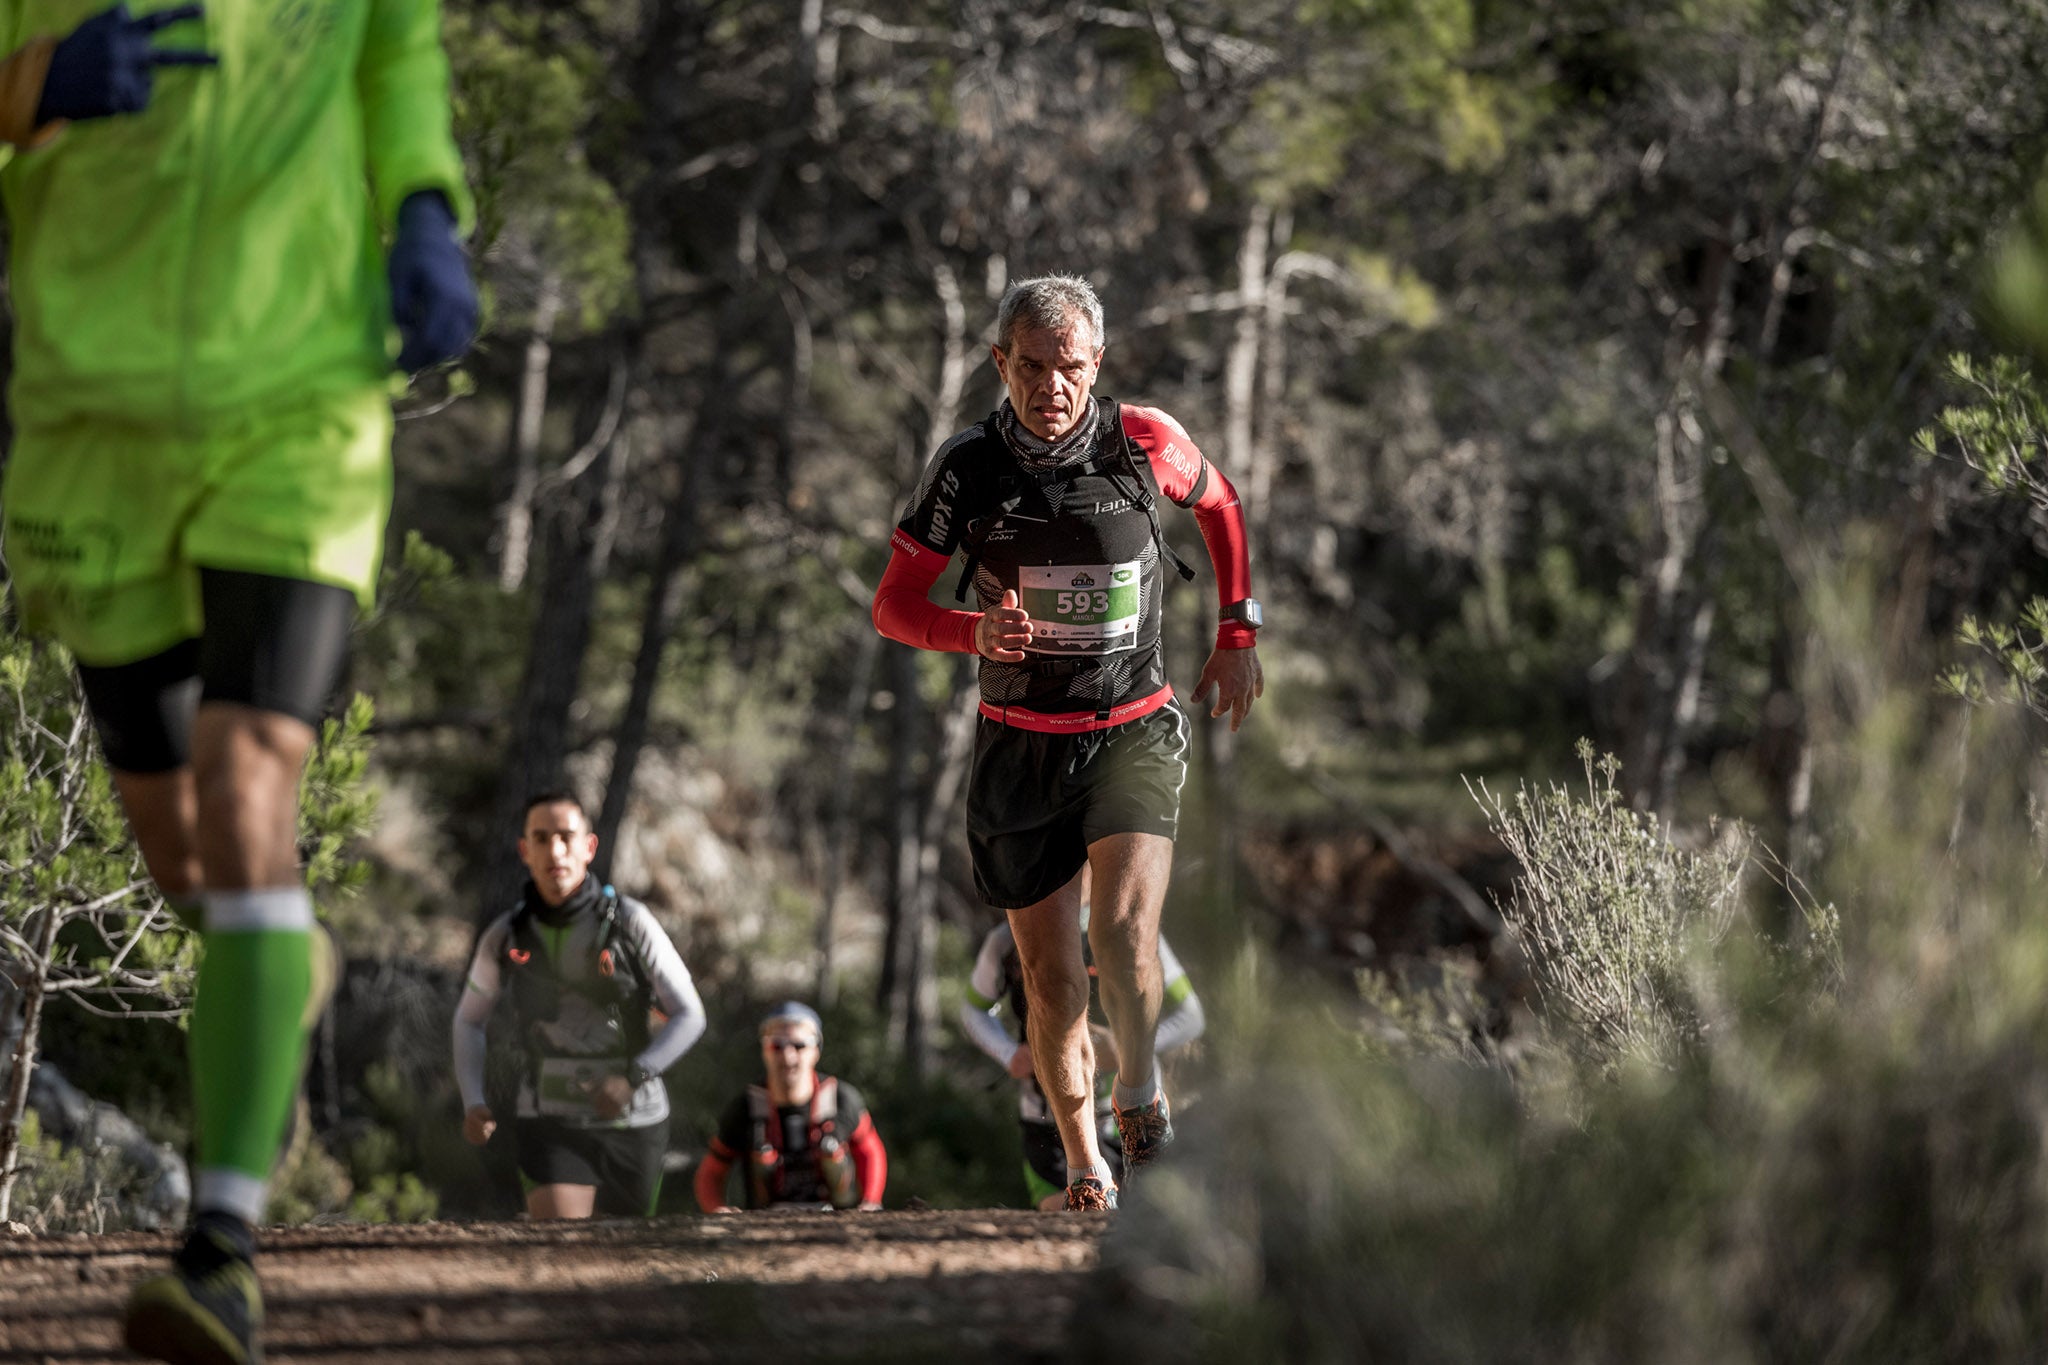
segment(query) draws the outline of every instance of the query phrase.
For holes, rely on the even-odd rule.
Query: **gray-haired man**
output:
[[[1157,506],[1163,498],[1194,512],[1218,579],[1219,631],[1194,695],[1238,728],[1263,688],[1254,639],[1261,622],[1236,492],[1167,413],[1093,396],[1105,344],[1101,304],[1084,279],[1049,275],[1013,284],[999,304],[992,358],[1008,396],[992,415],[946,442],[933,458],[893,537],[893,556],[874,599],[873,620],[883,635],[919,647],[980,655],[981,718],[967,803],[969,845],[982,898],[1009,914],[1033,1019],[1031,1058],[1067,1155],[1069,1209],[1115,1207],[1116,1186],[1089,1119],[1093,1052],[1085,1021],[1089,991],[1078,914],[1086,874],[1092,871],[1094,914],[1087,934],[1118,1055],[1115,1102],[1129,1171],[1150,1162],[1173,1135],[1153,1052],[1163,984],[1157,943],[1185,769],[1188,723],[1167,681],[1160,646],[1161,558],[1193,577],[1163,542]],[[956,549],[968,555],[957,597],[972,584],[979,611],[948,611],[927,599]]]

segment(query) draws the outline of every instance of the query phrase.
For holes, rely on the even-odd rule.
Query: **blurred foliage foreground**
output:
[[[1837,591],[1824,616],[1830,663],[1808,682],[1826,761],[1816,780],[1825,851],[1801,880],[1724,838],[1690,851],[1646,834],[1591,763],[1587,791],[1488,801],[1490,812],[1530,865],[1513,910],[1541,1023],[1532,1046],[1510,1055],[1440,999],[1402,1013],[1303,1003],[1253,954],[1218,998],[1208,1103],[1185,1118],[1177,1160],[1139,1185],[1109,1243],[1098,1308],[1078,1317],[1096,1359],[1143,1347],[1148,1360],[1630,1361],[2039,1360],[2048,1286],[2048,930],[2041,914],[2044,767],[2039,715],[2024,705],[1937,700],[1929,667],[1880,662],[1878,615]],[[1727,877],[1748,866],[1747,890],[1731,897]]]

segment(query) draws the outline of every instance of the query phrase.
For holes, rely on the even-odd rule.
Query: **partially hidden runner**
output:
[[[989,931],[977,954],[959,1015],[969,1039],[1017,1082],[1025,1184],[1033,1205],[1044,1212],[1063,1208],[1068,1177],[1064,1147],[1035,1076],[1029,1042],[1029,1008],[1012,932],[1006,922]],[[1155,1056],[1167,1058],[1197,1040],[1206,1028],[1206,1014],[1188,976],[1163,933],[1158,943],[1163,983],[1162,1011],[1154,1041]],[[1096,1132],[1115,1174],[1121,1174],[1121,1149],[1107,1086],[1115,1071],[1113,1037],[1090,1020],[1090,1034],[1099,1054],[1107,1050],[1110,1063],[1094,1096]],[[1084,931],[1089,912],[1085,902],[1082,911]],[[1009,1027],[999,1017],[1007,1010]]]
[[[980,717],[967,800],[967,831],[977,887],[985,902],[1007,911],[1030,1001],[1032,1059],[1072,1175],[1066,1197],[1069,1209],[1115,1208],[1118,1185],[1092,1123],[1093,1048],[1086,1026],[1088,987],[1079,914],[1083,867],[1093,870],[1095,910],[1087,933],[1117,1054],[1114,1100],[1127,1174],[1154,1160],[1172,1138],[1170,1108],[1152,1055],[1163,990],[1158,941],[1185,769],[1188,723],[1168,683],[1160,646],[1162,557],[1193,576],[1165,544],[1159,518],[1162,501],[1193,510],[1217,578],[1219,621],[1214,646],[1193,693],[1237,729],[1264,688],[1254,642],[1263,617],[1252,595],[1243,517],[1235,491],[1169,414],[1093,396],[1105,345],[1101,305],[1086,280],[1055,274],[1014,283],[999,302],[991,356],[1008,395],[996,412],[947,441],[933,457],[892,538],[892,557],[873,600],[873,621],[885,636],[920,648],[979,654]],[[955,599],[972,587],[978,610],[949,610],[928,600],[956,550],[967,555]]]
[[[798,1001],[786,1001],[771,1009],[759,1025],[764,1082],[750,1086],[724,1110],[694,1180],[694,1195],[704,1213],[740,1212],[727,1198],[730,1175],[739,1168],[744,1209],[881,1209],[887,1178],[887,1152],[862,1095],[851,1083],[817,1071],[822,1042],[822,1021],[814,1010]]]
[[[707,1021],[701,999],[677,950],[645,904],[598,883],[588,871],[599,841],[578,798],[564,790],[534,795],[525,812],[518,853],[529,874],[518,903],[490,923],[479,938],[453,1024],[454,1066],[465,1109],[463,1135],[474,1145],[488,1143],[499,1125],[486,1100],[487,1026],[495,1004],[504,997],[519,1034],[522,1065],[512,1132],[529,1216],[538,1219],[652,1215],[659,1195],[671,1111],[662,1076],[702,1036]]]
[[[354,613],[373,595],[391,498],[390,327],[398,325],[400,368],[413,372],[460,355],[476,327],[477,301],[459,238],[473,217],[451,128],[448,70],[435,0],[229,0],[136,7],[0,0],[0,185],[9,224],[13,363],[8,399],[13,436],[1,494],[13,605],[26,632],[55,635],[73,654],[114,785],[152,879],[203,941],[189,1034],[195,1137],[195,1223],[168,1272],[144,1280],[128,1300],[123,1338],[140,1355],[181,1363],[259,1360],[262,1301],[252,1259],[271,1171],[297,1097],[307,1035],[333,977],[298,861],[298,784],[317,726],[344,671]]]

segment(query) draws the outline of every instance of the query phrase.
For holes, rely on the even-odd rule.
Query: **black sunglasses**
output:
[[[775,1037],[767,1040],[769,1048],[777,1051],[792,1050],[804,1050],[815,1045],[813,1040],[782,1037]]]

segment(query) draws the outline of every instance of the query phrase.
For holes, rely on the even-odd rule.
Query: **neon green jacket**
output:
[[[52,425],[83,418],[186,429],[311,394],[386,382],[391,371],[390,310],[382,241],[406,195],[427,188],[445,192],[466,232],[473,215],[450,127],[448,64],[440,43],[438,0],[207,0],[203,19],[170,26],[156,40],[161,47],[201,47],[218,55],[219,67],[158,67],[152,103],[144,112],[71,125],[52,140],[13,153],[0,175],[11,230],[10,289],[16,326],[10,415],[18,426]],[[0,0],[0,52],[13,53],[40,35],[64,35],[111,0]],[[130,0],[136,14],[169,7],[174,0]]]

